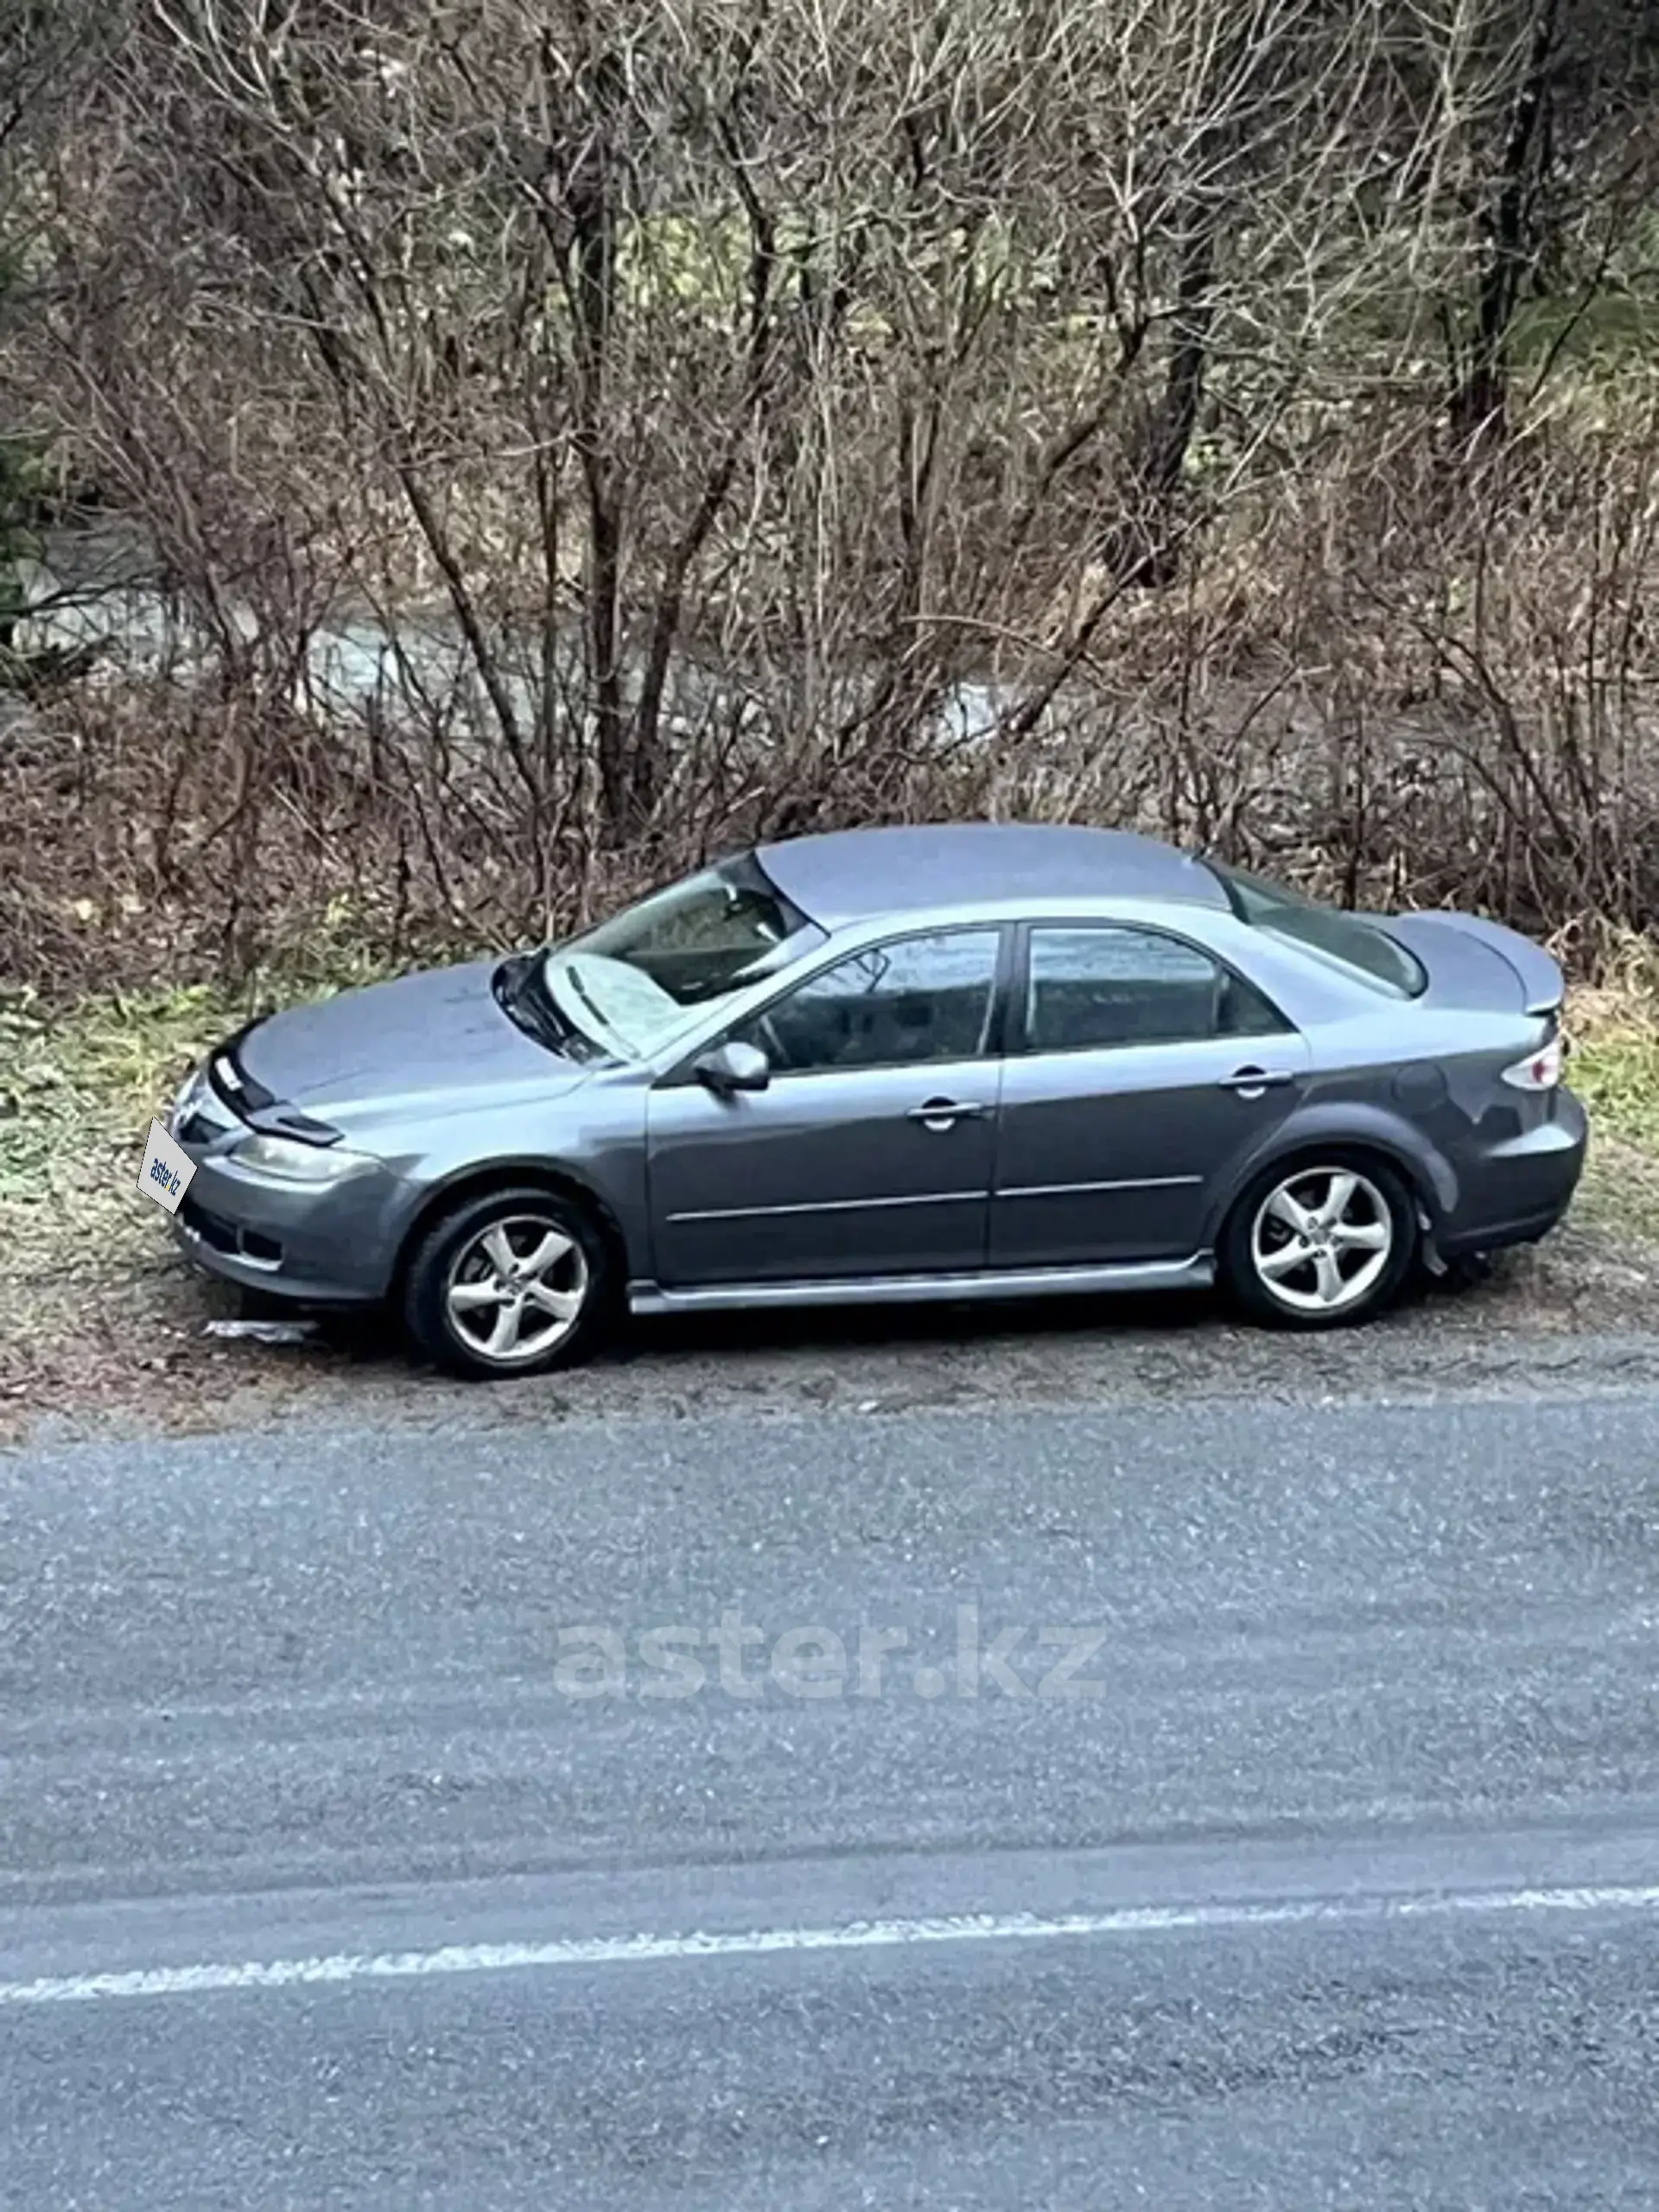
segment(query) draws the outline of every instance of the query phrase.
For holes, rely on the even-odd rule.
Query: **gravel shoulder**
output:
[[[1457,1294],[1428,1288],[1377,1325],[1312,1338],[1241,1327],[1211,1297],[1033,1301],[1015,1307],[960,1306],[635,1323],[620,1342],[582,1370],[485,1388],[455,1382],[413,1364],[391,1327],[376,1319],[325,1325],[308,1344],[280,1346],[204,1336],[205,1323],[237,1313],[233,1295],[194,1275],[164,1249],[94,1289],[54,1281],[35,1288],[29,1329],[0,1348],[0,1442],[109,1433],[200,1433],[294,1422],[356,1427],[463,1423],[470,1427],[744,1409],[760,1416],[833,1408],[872,1412],[1248,1397],[1266,1402],[1596,1390],[1659,1383],[1659,1246],[1630,1244],[1591,1224],[1568,1226],[1538,1249],[1500,1260],[1490,1281]]]

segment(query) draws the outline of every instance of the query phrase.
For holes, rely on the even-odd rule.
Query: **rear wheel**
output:
[[[1250,1317],[1274,1325],[1306,1330],[1350,1325],[1371,1318],[1395,1300],[1410,1271],[1417,1244],[1416,1214],[1411,1196],[1396,1171],[1370,1156],[1334,1154],[1269,1168],[1250,1185],[1227,1221],[1219,1255],[1224,1282]]]
[[[435,1363],[470,1379],[493,1379],[543,1372],[577,1363],[593,1349],[608,1307],[613,1272],[608,1242],[576,1203],[546,1191],[522,1188],[492,1193],[462,1203],[430,1229],[413,1255],[406,1279],[404,1317],[415,1342]]]

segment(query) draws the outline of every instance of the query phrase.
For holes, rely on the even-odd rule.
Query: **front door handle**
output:
[[[1295,1081],[1292,1071],[1247,1066],[1219,1078],[1219,1087],[1233,1090],[1247,1099],[1260,1096],[1268,1089],[1285,1087]]]
[[[985,1104],[971,1102],[961,1102],[939,1096],[908,1110],[906,1118],[933,1129],[947,1129],[961,1120],[982,1117],[988,1111]]]

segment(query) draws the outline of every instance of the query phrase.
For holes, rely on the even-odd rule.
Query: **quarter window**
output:
[[[1119,926],[1043,927],[1031,929],[1026,1014],[1026,1049],[1039,1052],[1074,1051],[1282,1033],[1288,1026],[1255,988],[1201,950],[1161,932]]]
[[[988,1049],[1001,939],[996,931],[963,931],[918,936],[863,950],[817,973],[735,1033],[763,1050],[780,1074],[918,1065],[974,1058]]]

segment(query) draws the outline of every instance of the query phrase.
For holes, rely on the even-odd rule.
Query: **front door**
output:
[[[785,993],[734,1034],[766,1053],[772,1072],[767,1089],[721,1098],[685,1075],[667,1080],[652,1093],[648,1109],[648,1164],[656,1280],[667,1287],[973,1270],[984,1267],[1000,1071],[994,1028],[1001,932],[971,928],[899,938],[832,963]]]
[[[1252,986],[1185,939],[1123,925],[1033,925],[1002,1090],[988,1254],[995,1268],[1185,1260],[1201,1249],[1213,1193],[1220,1181],[1287,1116],[1302,1091],[1311,1056],[1306,1044]]]

